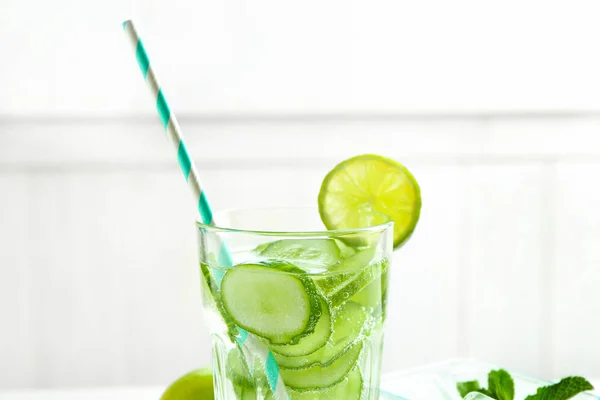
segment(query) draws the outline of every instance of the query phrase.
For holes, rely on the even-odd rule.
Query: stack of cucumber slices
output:
[[[273,354],[290,398],[302,400],[323,399],[360,400],[366,392],[372,351],[380,352],[381,329],[385,317],[389,262],[376,243],[323,238],[319,239],[285,239],[262,244],[255,249],[256,262],[239,264],[225,271],[219,286],[210,287],[217,309],[228,325],[240,327],[261,339]],[[367,155],[353,158],[339,164],[325,178],[319,196],[319,212],[326,227],[331,230],[361,228],[394,221],[393,245],[397,249],[411,236],[419,218],[421,204],[419,187],[412,175],[400,164],[381,156]],[[263,367],[258,359],[249,359],[235,346],[227,355],[227,376],[239,399],[273,398]],[[203,268],[204,277],[209,278],[208,268]]]
[[[268,258],[264,262],[239,264],[226,272],[221,283],[219,299],[222,303],[222,310],[233,323],[262,339],[272,352],[291,399],[360,399],[364,387],[360,364],[361,356],[370,350],[369,333],[383,321],[388,267],[387,260],[377,260],[374,248],[348,248],[335,239],[290,240],[275,241],[256,250],[258,258]],[[256,361],[247,361],[235,347],[228,355],[228,376],[239,398],[255,399],[257,386],[269,391],[265,378],[260,376],[261,367],[251,368],[248,364]],[[289,262],[296,259],[330,262],[329,272],[312,274]]]

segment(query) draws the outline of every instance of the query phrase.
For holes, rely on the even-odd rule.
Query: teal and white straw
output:
[[[132,21],[128,19],[122,25],[134,49],[139,67],[153,97],[156,101],[156,107],[163,126],[167,133],[169,139],[176,149],[178,161],[184,176],[191,190],[200,215],[203,222],[211,225],[215,224],[211,208],[200,182],[197,170],[193,161],[186,148],[180,128],[174,113],[171,111],[156,75],[152,68],[146,51]],[[239,334],[237,339],[239,343],[249,355],[256,357],[265,365],[265,371],[271,388],[277,399],[282,400],[289,399],[284,383],[279,373],[278,366],[273,355],[267,347],[256,338],[243,329],[238,328]],[[220,242],[219,265],[232,267],[232,258],[224,242]]]

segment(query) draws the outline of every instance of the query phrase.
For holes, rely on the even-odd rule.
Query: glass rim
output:
[[[383,232],[388,229],[393,228],[393,220],[367,227],[330,230],[325,229],[321,230],[288,231],[247,229],[233,228],[207,224],[202,221],[200,216],[196,220],[196,227],[206,231],[225,233],[237,233],[257,235],[261,236],[302,237],[313,237],[323,236],[327,237],[357,234],[374,233]],[[275,211],[288,210],[314,210],[318,213],[317,207],[305,206],[282,206],[280,207],[259,207],[237,208],[228,208],[219,210],[213,214],[254,211],[267,211],[271,210]]]

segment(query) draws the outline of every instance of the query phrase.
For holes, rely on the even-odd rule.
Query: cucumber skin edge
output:
[[[345,351],[343,355],[357,347],[359,348],[357,352],[356,358],[352,361],[351,366],[341,378],[327,386],[322,387],[299,388],[285,382],[286,386],[297,392],[302,392],[313,391],[319,389],[323,389],[331,387],[339,383],[346,378],[350,371],[357,367],[356,363],[357,364],[363,352],[365,345],[364,340],[354,344],[349,348]],[[310,368],[310,367],[299,369],[288,369],[283,367],[279,369],[284,379],[283,374],[286,370],[293,371],[297,371]],[[339,359],[340,357],[336,358]]]
[[[327,300],[321,295],[312,279],[306,276],[298,276],[308,294],[310,307],[309,320],[304,331],[290,340],[287,344],[297,344],[299,340],[313,333],[318,322],[321,317],[321,301],[327,302]],[[281,342],[276,344],[282,344]]]
[[[320,303],[324,304],[327,309],[326,313],[328,314],[329,322],[329,334],[326,340],[321,346],[314,349],[308,353],[296,355],[288,355],[281,352],[281,348],[290,345],[290,344],[283,345],[277,344],[271,344],[270,348],[272,352],[278,355],[285,357],[305,357],[310,355],[320,350],[330,339],[333,334],[333,313],[331,312],[331,308],[326,298],[320,294],[318,295],[321,296]],[[324,316],[325,311],[322,311],[320,316],[317,321],[315,325],[315,331],[318,324]],[[313,335],[315,332],[313,329]],[[295,344],[291,344],[293,346]],[[322,309],[322,307],[319,308]]]
[[[210,294],[219,313],[222,320],[227,328],[227,334],[232,343],[237,343],[236,339],[239,333],[237,328],[233,320],[226,311],[221,298],[220,291],[213,282],[211,274],[208,265],[200,262],[200,267],[202,276],[207,284]]]
[[[304,271],[290,264],[282,263],[281,268],[279,272],[289,273],[299,280],[306,292],[309,302],[309,317],[304,330],[300,333],[286,341],[281,342],[272,340],[271,338],[266,337],[259,332],[244,326],[239,325],[230,315],[227,309],[226,302],[221,301],[221,305],[223,309],[224,315],[228,316],[234,324],[239,326],[261,338],[265,339],[269,344],[284,345],[297,344],[299,340],[313,333],[320,316],[315,316],[320,312],[321,306],[320,301],[328,301],[320,293],[310,277],[294,274],[294,272]],[[222,284],[226,281],[227,274],[242,266],[256,266],[262,268],[274,269],[273,265],[266,265],[259,263],[251,263],[247,264],[239,264],[227,270],[223,277]],[[220,308],[218,302],[216,307]],[[221,300],[221,295],[218,299]]]

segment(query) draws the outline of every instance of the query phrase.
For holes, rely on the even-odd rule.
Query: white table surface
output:
[[[66,389],[28,390],[14,391],[0,391],[0,400],[158,400],[165,388],[163,387],[125,387],[121,388],[106,388]]]

